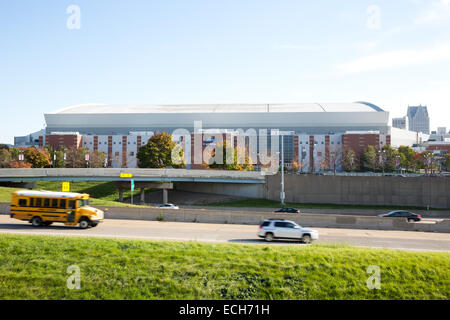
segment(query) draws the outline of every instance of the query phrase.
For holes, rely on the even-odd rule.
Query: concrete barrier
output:
[[[405,220],[401,220],[394,218],[383,218],[351,215],[351,216],[342,215],[318,214],[281,214],[266,212],[256,212],[236,211],[220,210],[188,209],[170,210],[146,208],[116,207],[98,207],[105,211],[105,218],[110,219],[127,219],[138,220],[188,222],[228,224],[237,224],[258,225],[265,219],[271,219],[275,218],[290,220],[294,221],[305,227],[330,228],[362,229],[375,230],[392,230],[433,232],[450,233],[450,220],[444,220],[433,223],[410,223]]]
[[[414,231],[431,232],[450,233],[450,220],[444,220],[433,223],[408,223],[407,221],[394,218],[383,218],[351,215],[347,216],[343,215],[319,214],[281,214],[266,212],[253,212],[218,210],[192,209],[184,209],[174,210],[150,208],[118,207],[112,207],[96,206],[105,212],[105,219],[118,219],[139,220],[158,221],[181,222],[213,223],[222,224],[237,224],[258,225],[265,219],[277,218],[281,219],[292,220],[305,227],[328,228],[362,229],[377,230],[391,230]],[[9,204],[5,203],[0,203],[0,214],[9,214]]]

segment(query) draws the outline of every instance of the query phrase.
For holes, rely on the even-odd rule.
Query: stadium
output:
[[[107,167],[138,167],[136,156],[139,149],[156,132],[164,132],[172,133],[176,130],[183,130],[185,136],[174,134],[174,138],[183,146],[188,168],[197,168],[194,163],[194,138],[200,133],[203,147],[215,142],[214,135],[246,135],[253,129],[259,134],[261,130],[266,129],[269,136],[277,129],[279,135],[283,135],[284,157],[288,167],[294,162],[301,162],[304,170],[315,171],[322,167],[324,160],[329,161],[332,156],[334,164],[339,162],[344,150],[352,148],[359,156],[369,144],[381,149],[385,145],[412,145],[428,140],[424,135],[389,126],[389,113],[376,105],[366,102],[352,103],[312,103],[266,104],[156,105],[120,105],[86,104],[71,106],[45,115],[46,127],[44,133],[37,133],[27,136],[31,138],[18,137],[17,141],[32,140],[39,146],[50,145],[56,149],[61,147],[72,148],[84,147],[92,151],[98,150],[107,154]],[[269,138],[267,148],[271,143]],[[337,169],[341,169],[339,163]],[[234,144],[236,140],[231,139]]]

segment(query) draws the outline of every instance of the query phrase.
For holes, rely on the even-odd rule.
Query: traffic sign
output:
[[[134,180],[131,180],[131,191],[134,191],[135,189],[135,187]]]
[[[62,185],[62,192],[69,192],[70,190],[70,182],[63,182]]]
[[[134,176],[132,174],[128,173],[121,173],[120,176],[122,178],[131,178]]]

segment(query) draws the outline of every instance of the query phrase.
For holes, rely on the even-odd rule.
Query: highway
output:
[[[6,215],[0,215],[0,233],[36,235],[71,236],[121,238],[152,240],[194,241],[275,245],[302,245],[296,241],[277,241],[269,244],[256,236],[258,226],[221,224],[183,223],[130,220],[106,220],[97,227],[84,230],[74,227],[68,227],[61,224],[54,224],[48,227],[34,228],[28,223],[13,219]],[[426,251],[443,251],[450,252],[450,234],[401,231],[334,229],[314,228],[319,231],[320,238],[318,243],[335,244],[348,244],[360,247],[383,248]]]

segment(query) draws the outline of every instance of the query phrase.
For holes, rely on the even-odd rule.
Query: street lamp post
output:
[[[284,206],[285,204],[285,198],[284,179],[284,137],[285,136],[281,135],[281,191],[280,195],[281,205]]]

